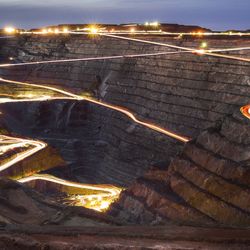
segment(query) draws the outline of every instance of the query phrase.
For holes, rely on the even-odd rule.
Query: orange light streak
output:
[[[31,176],[20,179],[18,181],[22,183],[25,183],[36,180],[41,180],[55,183],[61,185],[78,188],[82,189],[86,189],[98,191],[106,192],[109,194],[101,194],[102,197],[117,196],[118,196],[121,191],[121,189],[114,186],[108,185],[100,185],[84,184],[73,182],[65,180],[49,175],[44,174],[42,175],[36,174]],[[98,195],[86,195],[89,197],[100,197],[99,193]]]
[[[80,204],[84,205],[83,200],[90,200],[97,199],[99,202],[93,202],[86,206],[89,208],[94,209],[98,211],[102,211],[108,208],[110,204],[117,198],[118,198],[120,193],[123,189],[110,185],[98,185],[82,184],[64,180],[55,177],[50,175],[40,175],[36,174],[34,175],[16,180],[21,183],[25,183],[36,180],[41,180],[54,183],[65,186],[87,190],[99,191],[99,193],[91,195],[90,194],[86,195],[78,195],[80,198]],[[0,165],[0,172],[3,171],[28,157],[45,148],[47,145],[46,143],[39,141],[24,139],[16,137],[12,137],[3,135],[0,135],[0,155],[2,155],[9,151],[13,149],[20,148],[25,148],[28,146],[33,146],[34,148],[25,151],[17,154],[14,158],[5,163]]]
[[[138,124],[151,129],[158,132],[166,135],[180,141],[185,143],[191,140],[190,139],[190,138],[178,134],[167,129],[161,127],[152,123],[142,121],[136,118],[134,114],[125,108],[115,105],[110,104],[95,100],[95,99],[87,97],[83,97],[78,95],[73,94],[67,91],[52,87],[38,84],[33,84],[29,83],[10,80],[0,78],[0,81],[8,83],[12,83],[26,86],[30,86],[37,87],[54,91],[58,93],[63,94],[70,97],[80,101],[81,100],[86,101],[117,111],[124,114]]]
[[[78,195],[82,205],[83,201],[89,199],[91,202],[85,206],[89,208],[94,209],[98,211],[102,211],[108,208],[110,204],[114,199],[118,198],[120,193],[122,189],[113,186],[107,185],[96,185],[82,184],[64,180],[48,175],[39,175],[35,175],[19,179],[18,181],[21,183],[25,183],[36,180],[42,180],[55,183],[61,185],[70,187],[74,187],[82,189],[87,189],[91,190],[100,191],[100,193],[91,195]],[[52,90],[58,93],[66,95],[68,97],[59,97],[59,99],[66,99],[83,100],[115,110],[122,113],[126,115],[134,121],[139,124],[184,142],[188,142],[190,140],[188,138],[178,135],[168,130],[162,128],[156,125],[138,120],[131,112],[123,108],[118,106],[105,103],[95,100],[91,98],[83,97],[73,94],[64,90],[59,89],[48,86],[33,84],[22,82],[13,81],[0,78],[0,81],[22,85],[31,86]],[[12,149],[23,147],[31,146],[35,147],[24,152],[20,153],[12,159],[5,163],[0,166],[0,171],[2,171],[21,161],[26,158],[45,148],[47,145],[46,143],[39,141],[24,139],[2,135],[0,135],[0,151],[0,155],[1,155]],[[250,119],[250,104],[241,108],[241,111],[246,117]],[[24,99],[24,101],[33,101],[35,100],[44,101],[58,98],[46,96],[46,98]],[[15,98],[14,100],[9,99],[8,102],[23,101]],[[0,103],[6,102],[0,99]],[[97,202],[92,199],[97,199]]]
[[[6,135],[0,135],[0,144],[5,140],[13,140],[17,142],[13,143],[13,148],[20,147],[27,147],[27,145],[31,145],[35,147],[19,154],[9,161],[1,165],[0,166],[0,171],[2,171],[23,160],[28,157],[45,148],[47,145],[46,143],[39,141],[23,139],[22,138],[5,136]]]
[[[241,111],[243,115],[249,119],[250,119],[250,104],[248,105],[247,105],[241,108]]]
[[[138,42],[148,44],[156,45],[170,48],[182,50],[186,51],[190,51],[195,54],[199,54],[199,50],[193,50],[195,49],[180,46],[168,44],[166,43],[155,42],[146,40],[139,39],[127,37],[123,37],[109,34],[105,34],[101,33],[99,35],[113,38],[125,40]],[[226,55],[215,53],[212,52],[212,50],[204,50],[204,52],[203,54],[208,56],[217,57],[228,59],[237,60],[239,61],[250,62],[250,59],[248,58],[243,58],[234,56]],[[219,50],[215,50],[218,52],[219,52]]]
[[[116,56],[95,57],[86,58],[70,59],[64,59],[54,60],[42,61],[30,62],[11,64],[0,64],[0,68],[11,67],[21,66],[34,65],[44,64],[63,63],[71,62],[88,61],[95,61],[104,60],[115,59],[132,58],[149,57],[153,56],[168,55],[184,53],[189,53],[186,51],[179,51],[169,52],[170,51],[166,52],[151,53],[145,54],[132,54]]]

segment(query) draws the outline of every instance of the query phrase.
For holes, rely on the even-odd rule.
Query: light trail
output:
[[[28,31],[22,31],[18,34],[29,34],[42,35],[63,34],[67,34],[71,33],[78,34],[84,33],[89,34],[96,34],[100,33],[105,34],[109,34],[130,35],[154,35],[167,36],[165,35],[174,36],[193,36],[197,37],[210,36],[238,36],[242,37],[246,36],[250,36],[249,32],[246,33],[242,32],[201,32],[199,31],[186,33],[188,32],[170,32],[162,31],[161,29],[157,30],[135,30],[137,29],[129,30],[121,30],[107,31],[109,30],[103,31],[99,30],[97,26],[96,28],[88,28],[88,30],[84,29],[69,30],[65,31],[56,29],[53,31],[54,30]]]
[[[100,211],[107,209],[112,202],[119,197],[119,195],[122,189],[111,185],[98,185],[82,184],[64,180],[55,177],[50,175],[40,175],[37,174],[16,180],[21,183],[25,183],[37,180],[41,180],[58,184],[64,186],[74,188],[78,188],[84,190],[98,191],[98,194],[79,195],[72,200],[78,200],[78,204],[82,206],[84,203],[86,207]],[[11,136],[0,135],[0,154],[1,156],[5,154],[9,151],[20,148],[24,148],[26,150],[22,152],[17,154],[14,158],[10,157],[9,161],[0,165],[0,172],[5,170],[45,148],[47,144],[41,141],[29,140]],[[35,148],[27,149],[28,145]],[[96,199],[96,201],[92,200]]]
[[[208,53],[221,52],[240,51],[245,50],[250,50],[250,47],[244,47],[240,48],[236,48],[218,49],[204,50],[196,49],[192,49],[189,51],[184,51],[162,52],[154,53],[136,54],[132,54],[116,56],[95,57],[84,58],[70,59],[62,59],[54,60],[40,61],[30,62],[16,63],[0,64],[0,68],[14,67],[21,66],[37,65],[46,64],[69,63],[72,62],[97,61],[108,60],[113,60],[129,58],[151,57],[155,56],[168,55],[180,54],[187,53],[205,54],[208,52]],[[228,59],[229,56],[230,58],[231,59],[236,57],[226,55]],[[245,58],[240,58],[243,59]]]
[[[6,152],[15,148],[23,147],[24,146],[23,142],[11,142],[13,143],[7,142],[1,143],[1,138],[0,140],[0,144],[4,144],[0,146],[0,155],[2,155],[6,153]]]
[[[82,184],[74,182],[69,181],[62,179],[49,175],[42,175],[36,174],[31,176],[20,179],[18,181],[22,183],[25,183],[37,180],[41,180],[55,183],[61,185],[65,186],[78,188],[83,189],[93,190],[98,191],[106,192],[109,194],[102,194],[103,197],[112,196],[117,196],[120,194],[121,190],[121,189],[114,186],[108,185],[98,185],[86,184]],[[91,197],[97,197],[100,195],[91,195]]]
[[[20,66],[35,65],[46,64],[63,63],[85,61],[95,61],[115,59],[131,58],[150,57],[155,56],[168,55],[184,53],[189,53],[186,51],[179,51],[169,52],[170,51],[166,52],[151,53],[145,54],[134,54],[115,56],[95,57],[86,58],[70,59],[62,59],[54,60],[42,61],[30,62],[11,64],[0,64],[0,68],[13,67]]]
[[[114,186],[108,185],[94,185],[82,184],[68,181],[57,178],[52,176],[46,175],[35,175],[24,178],[16,180],[21,183],[24,183],[36,180],[42,180],[55,183],[60,185],[87,190],[98,191],[98,194],[88,195],[79,195],[75,198],[71,198],[79,202],[77,203],[81,206],[85,204],[85,207],[99,211],[102,211],[108,208],[113,201],[118,198],[120,193],[122,189]],[[0,168],[0,172],[5,170],[45,148],[47,144],[41,141],[24,139],[17,137],[2,135],[0,135],[0,155],[4,155],[9,151],[20,148],[26,149],[22,152],[17,153],[14,157],[10,157],[10,159],[6,162],[1,163]],[[48,97],[46,99],[42,98],[32,99],[27,99],[23,101],[45,101],[49,100]],[[62,97],[61,99],[65,99],[76,100],[76,98],[68,97]],[[18,102],[22,100],[18,100],[12,99],[7,102]],[[33,147],[31,149],[27,149],[28,145]],[[6,101],[2,101],[0,97],[0,103],[4,103]],[[54,100],[56,98],[50,98],[50,100]],[[93,200],[96,199],[96,201]]]
[[[2,98],[0,96],[0,104],[3,103],[9,103],[26,102],[36,102],[43,101],[60,100],[76,100],[76,98],[68,97],[54,97],[46,96],[42,96],[42,97],[21,99]]]
[[[250,36],[250,33],[248,32],[205,32],[201,31],[193,32],[186,33],[188,32],[170,32],[162,31],[162,29],[154,30],[135,30],[137,29],[129,30],[112,30],[108,31],[100,30],[96,28],[95,32],[91,31],[91,28],[87,30],[85,29],[78,29],[69,31],[69,33],[73,33],[75,34],[79,33],[94,34],[99,34],[97,33],[106,34],[111,34],[128,35],[132,35],[130,34],[137,35],[154,35],[167,36],[165,35],[174,36],[192,36],[196,37],[211,36]],[[42,34],[42,32],[28,32],[26,33],[35,34]]]
[[[53,91],[70,97],[74,99],[81,100],[82,100],[82,97],[71,93],[54,87],[47,86],[36,84],[29,83],[17,81],[12,80],[4,79],[0,77],[0,81],[7,83],[10,83],[20,85],[31,87],[41,88]]]
[[[98,101],[90,98],[84,97],[84,99],[82,99],[92,103],[106,107],[110,109],[115,110],[126,115],[127,116],[131,119],[138,124],[168,136],[173,138],[179,141],[186,143],[191,140],[191,139],[185,136],[179,135],[167,129],[161,127],[152,123],[142,121],[136,118],[135,115],[128,110],[122,107],[115,105],[113,105]]]
[[[128,37],[123,37],[115,35],[112,33],[103,33],[101,32],[94,35],[97,35],[111,37],[119,39],[131,40],[132,41],[144,43],[150,43],[148,44],[163,46],[175,49],[185,50],[187,51],[194,52],[198,50],[195,48],[191,48],[180,46],[164,43],[157,42],[139,39]],[[246,50],[250,50],[250,49],[249,45],[248,47],[237,47],[221,49],[214,49],[206,50],[211,53],[214,52],[222,52],[231,51]],[[71,32],[69,33],[76,34],[90,35],[92,33],[84,32]],[[127,35],[131,35],[131,33],[124,33]],[[176,34],[184,34],[182,33],[173,33]],[[132,35],[136,35],[136,32],[135,34]],[[170,34],[172,34],[171,32]]]
[[[29,83],[16,81],[0,78],[0,81],[8,83],[16,84],[20,85],[37,87],[54,91],[58,93],[63,94],[72,98],[72,97],[77,100],[88,101],[88,102],[114,110],[124,114],[138,124],[163,134],[185,143],[191,140],[190,139],[190,138],[178,134],[167,129],[161,127],[152,123],[142,121],[136,118],[134,114],[125,108],[115,105],[109,104],[104,102],[98,101],[92,98],[79,96],[67,91],[52,87],[44,85],[37,84],[33,84]]]
[[[247,105],[241,108],[241,111],[243,115],[249,119],[250,119],[250,104],[248,105]]]
[[[136,118],[135,115],[125,108],[115,105],[105,103],[88,97],[84,97],[53,87],[10,80],[0,78],[0,81],[32,87],[47,89],[68,96],[66,97],[56,97],[44,96],[37,98],[16,99],[4,98],[0,99],[0,103],[13,102],[40,101],[45,101],[59,99],[65,99],[82,101],[87,101],[119,112],[124,114],[138,124],[171,137],[178,140],[186,143],[191,139],[177,134],[154,124],[142,121]],[[48,175],[35,175],[17,180],[22,183],[26,183],[31,181],[40,180],[51,182],[64,186],[99,191],[104,193],[89,195],[82,195],[82,198],[86,198],[91,199],[96,198],[101,199],[101,205],[90,204],[90,208],[100,211],[107,208],[110,204],[110,201],[103,201],[102,199],[106,197],[112,199],[119,196],[121,189],[107,185],[93,185],[81,184],[64,180]],[[0,135],[0,140],[0,151],[0,156],[11,150],[17,148],[25,148],[28,146],[33,146],[34,148],[26,150],[0,166],[0,171],[2,171],[45,148],[47,144],[43,142]],[[132,40],[147,43],[164,46],[172,48],[184,50],[185,51],[171,52],[153,53],[149,54],[114,56],[98,58],[67,59],[63,60],[57,60],[37,62],[23,63],[12,65],[13,64],[2,65],[2,67],[7,67],[11,66],[49,63],[66,62],[73,61],[96,60],[115,59],[117,58],[151,56],[182,53],[189,52],[200,54],[204,54],[229,58],[238,60],[237,57],[221,55],[215,53],[211,54],[211,50],[195,50],[188,48],[178,46],[159,43],[135,39]],[[250,119],[250,105],[241,108],[241,112],[248,118]],[[229,48],[222,50],[215,50],[219,52],[224,51],[230,51],[248,49],[250,48]],[[122,39],[127,39],[127,38],[118,37],[112,35],[111,37]],[[239,59],[243,60],[245,59],[241,58]]]
[[[0,165],[0,172],[23,160],[28,157],[43,149],[47,146],[47,144],[41,141],[39,141],[24,139],[16,137],[1,135],[0,136],[0,146],[3,141],[5,145],[6,143],[6,139],[8,144],[10,142],[8,141],[9,139],[12,144],[13,143],[13,147],[9,147],[8,150],[11,149],[23,147],[27,147],[27,145],[30,145],[35,147],[24,152],[20,153],[12,159],[5,163]],[[4,150],[6,149],[6,145],[3,149]],[[14,139],[15,143],[14,144],[13,141]],[[1,150],[1,145],[0,147],[0,152]]]
[[[3,39],[14,38],[14,36],[1,36],[0,39]]]
[[[208,51],[215,52],[226,52],[237,51],[250,50],[250,47],[234,47],[236,48],[232,48],[218,49],[212,49]]]
[[[219,49],[212,49],[208,50],[202,49],[196,49],[179,46],[169,44],[150,41],[132,38],[122,37],[114,35],[102,33],[98,33],[99,35],[104,36],[110,37],[118,39],[123,39],[137,42],[146,43],[152,44],[160,46],[165,46],[174,49],[178,49],[182,51],[165,52],[138,54],[134,54],[114,56],[96,57],[85,58],[69,59],[62,59],[54,60],[40,61],[30,62],[16,63],[0,64],[0,68],[23,66],[34,65],[47,64],[64,63],[88,61],[111,60],[127,58],[133,58],[148,57],[164,55],[169,55],[185,53],[191,53],[199,55],[208,55],[216,57],[222,57],[228,59],[239,60],[247,62],[250,62],[250,59],[246,58],[242,58],[228,55],[224,55],[215,53],[213,52],[226,52],[235,51],[250,50],[250,47],[231,48]],[[90,34],[85,32],[74,32],[72,31],[68,33],[75,34]],[[63,33],[65,32],[60,32]]]
[[[99,191],[99,194],[85,195],[78,195],[75,197],[70,198],[77,204],[81,206],[99,211],[103,211],[109,207],[112,202],[119,197],[119,195],[122,189],[108,185],[91,185],[81,184],[63,180],[52,176],[44,175],[35,175],[20,179],[19,182],[24,183],[36,180],[42,180],[55,183],[60,185],[87,190]],[[55,97],[43,96],[39,98],[14,99],[6,98],[0,99],[0,103],[30,101],[45,101],[57,99],[67,99],[81,101],[86,101],[117,111],[126,115],[135,122],[139,124],[183,142],[187,142],[190,140],[186,137],[182,136],[153,124],[141,121],[134,116],[131,112],[124,108],[118,106],[105,103],[86,97],[79,96],[64,90],[48,86],[10,80],[0,78],[0,81],[8,83],[50,90],[64,95],[67,97]],[[9,149],[27,147],[28,144],[34,147],[34,148],[24,151],[0,166],[0,171],[4,170],[32,155],[46,147],[46,143],[39,141],[28,140],[19,138],[2,136],[0,142],[2,137],[3,144],[8,144],[8,145],[0,146],[0,153],[5,154]],[[3,140],[9,139],[8,143]],[[10,142],[14,143],[10,146]]]
[[[69,187],[82,189],[86,191],[87,190],[99,191],[99,194],[86,195],[82,195],[72,196],[70,199],[77,203],[75,204],[99,211],[105,211],[113,201],[118,198],[120,193],[122,189],[113,186],[107,185],[94,185],[82,184],[64,180],[48,175],[35,175],[19,179],[18,181],[21,183],[25,183],[37,180],[41,180]],[[138,120],[132,113],[125,109],[118,106],[104,103],[98,101],[90,98],[84,97],[79,96],[66,91],[51,87],[47,86],[7,80],[0,78],[3,82],[19,84],[27,86],[33,86],[56,91],[58,93],[64,94],[70,97],[60,97],[60,99],[64,98],[78,100],[78,101],[83,100],[91,102],[120,112],[126,115],[139,124],[159,132],[167,135],[184,142],[188,142],[187,138],[179,136],[176,134],[150,123],[148,123]],[[20,153],[12,159],[5,163],[0,166],[0,172],[8,168],[30,156],[43,149],[48,145],[45,142],[24,139],[13,137],[1,135],[0,138],[0,155],[4,154],[10,150],[17,148],[25,148],[28,146],[33,146],[34,148],[25,151]],[[241,112],[248,118],[250,118],[250,105],[241,108]],[[44,101],[49,100],[43,98],[39,98],[35,100]],[[14,102],[19,100],[11,100]]]
[[[17,180],[21,183],[28,183],[34,181],[38,181],[36,180],[43,181],[53,183],[65,187],[62,191],[69,194],[73,192],[73,193],[77,193],[77,190],[74,189],[76,188],[88,193],[90,189],[95,194],[82,194],[72,195],[67,199],[75,202],[73,203],[78,206],[83,206],[87,208],[93,209],[101,212],[107,209],[110,205],[112,203],[118,198],[122,190],[123,189],[110,185],[103,185],[82,184],[65,180],[49,175],[45,174],[41,175],[40,174],[37,174]],[[99,192],[95,195],[96,190]],[[65,190],[66,186],[68,189]],[[71,190],[72,187],[72,192]]]
[[[212,52],[214,50],[205,50],[197,49],[195,50],[191,48],[174,45],[169,44],[145,40],[135,38],[123,37],[109,34],[97,33],[101,36],[110,37],[112,38],[124,40],[137,42],[147,44],[156,45],[170,48],[182,50],[186,51],[190,51],[195,54],[202,55],[200,54],[209,56],[222,58],[241,61],[247,62],[250,62],[250,58],[243,58],[229,55],[225,55]],[[218,48],[216,51],[219,52]]]

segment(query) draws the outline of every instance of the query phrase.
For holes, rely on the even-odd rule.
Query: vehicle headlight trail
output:
[[[28,146],[26,145],[29,145],[34,147],[19,154],[9,161],[1,165],[0,166],[0,172],[23,160],[28,157],[43,149],[47,146],[47,144],[41,141],[32,140],[24,139],[16,137],[1,135],[0,136],[0,153],[3,149],[4,152],[6,149],[8,150],[16,148],[24,147],[24,148]],[[2,144],[7,144],[13,144],[11,145],[13,146],[9,145],[7,149],[5,145],[2,150],[1,145]]]
[[[37,174],[17,180],[21,183],[28,183],[34,181],[43,181],[56,184],[63,187],[63,190],[68,190],[68,193],[71,193],[71,188],[73,188],[73,193],[80,193],[76,195],[71,194],[68,200],[74,201],[74,204],[78,206],[84,206],[88,208],[96,210],[100,212],[108,208],[111,203],[118,198],[122,190],[122,189],[111,185],[107,185],[101,184],[102,185],[83,184],[69,181],[58,178],[50,175],[44,174]],[[75,189],[79,190],[81,191],[76,191]],[[88,194],[92,192],[94,194]]]
[[[102,32],[95,34],[97,35],[109,37],[117,39],[121,39],[125,40],[138,42],[147,44],[154,45],[162,46],[174,49],[182,50],[183,51],[188,51],[191,53],[195,53],[200,49],[195,48],[191,48],[182,46],[173,45],[171,44],[158,42],[140,39],[128,37],[113,35],[114,34],[100,33]],[[250,50],[250,49],[249,45],[248,47],[240,47],[222,48],[205,50],[208,54],[209,56],[211,53],[218,52],[226,52],[235,51]],[[88,35],[91,33],[83,32],[69,32],[73,34],[79,34]],[[220,55],[222,54],[217,54]]]
[[[14,38],[14,36],[0,36],[0,39],[5,39]]]
[[[203,50],[197,49],[195,50],[191,48],[179,46],[163,43],[145,40],[134,38],[119,36],[109,34],[99,33],[97,33],[101,36],[109,37],[117,39],[132,41],[147,44],[156,45],[170,48],[175,49],[187,51],[190,51],[195,54],[201,54],[209,56],[222,58],[235,60],[247,62],[250,62],[250,59],[248,58],[244,58],[228,55],[214,53],[213,50]],[[224,50],[222,49],[223,50],[216,49],[215,52],[219,52]],[[227,51],[229,51],[228,48]]]
[[[53,87],[11,80],[0,78],[0,81],[7,83],[50,90],[65,96],[63,97],[55,97],[45,96],[33,98],[16,99],[6,98],[0,99],[0,103],[13,102],[42,101],[46,101],[58,99],[64,99],[82,101],[86,101],[124,114],[138,124],[168,136],[185,143],[189,141],[190,139],[184,136],[182,136],[154,124],[142,121],[136,118],[133,113],[122,107],[106,103],[87,97],[83,97],[64,90]],[[86,207],[101,211],[107,209],[112,202],[118,197],[122,189],[106,185],[91,185],[81,184],[63,180],[52,176],[44,175],[36,175],[17,180],[24,183],[36,180],[42,180],[55,183],[66,186],[98,191],[100,192],[99,194],[87,195],[81,195],[71,199],[77,200],[80,205],[85,204]],[[15,148],[25,148],[29,145],[34,147],[18,154],[7,162],[0,165],[0,172],[23,160],[28,157],[45,148],[47,144],[43,142],[39,141],[23,139],[15,137],[0,136],[0,142],[3,141],[3,147],[0,146],[0,153],[4,154],[9,150]],[[85,201],[90,199],[90,202]],[[6,140],[10,140],[7,143]]]
[[[98,101],[92,98],[80,96],[67,91],[63,90],[53,87],[37,84],[33,84],[24,82],[22,82],[0,78],[0,81],[7,83],[11,83],[32,87],[37,87],[54,91],[58,93],[63,94],[67,96],[76,100],[88,101],[88,102],[114,110],[124,114],[138,124],[166,135],[180,141],[185,143],[189,141],[191,139],[190,138],[178,134],[167,129],[165,129],[157,125],[137,119],[134,114],[125,108],[115,105],[110,104],[100,101]]]
[[[50,175],[41,175],[35,174],[35,175],[22,178],[18,180],[21,183],[26,183],[37,180],[40,180],[53,183],[64,186],[86,190],[90,190],[100,192],[96,194],[92,194],[72,196],[70,199],[74,201],[76,205],[83,206],[99,211],[105,211],[113,201],[118,198],[121,190],[123,189],[108,185],[98,185],[82,184],[64,180]],[[0,171],[3,171],[28,157],[45,148],[47,144],[41,141],[24,139],[11,136],[0,135],[0,155],[4,155],[9,151],[13,149],[24,148],[25,150],[9,160],[9,161],[0,165]],[[176,134],[153,124],[138,120],[131,112],[121,107],[101,102],[90,98],[78,96],[67,91],[47,86],[14,81],[0,78],[0,81],[28,86],[33,86],[56,91],[58,93],[66,95],[66,97],[60,97],[60,99],[80,100],[88,101],[125,114],[138,124],[172,137],[183,142],[189,142],[188,138]],[[243,115],[250,119],[250,104],[241,108]],[[46,101],[51,99],[47,97],[47,99],[35,98],[36,101]],[[13,102],[21,100],[12,99]],[[35,100],[27,99],[31,102]],[[31,149],[27,148],[32,145]],[[50,98],[55,100],[56,98]]]
[[[132,54],[115,56],[95,57],[86,58],[70,59],[63,59],[53,60],[41,61],[31,62],[17,63],[9,64],[11,63],[5,64],[0,64],[0,68],[14,67],[19,66],[38,65],[42,64],[46,64],[65,63],[75,62],[94,61],[113,60],[129,58],[151,57],[156,56],[169,55],[185,53],[190,53],[192,52],[182,51],[173,51],[171,52],[167,51],[169,52],[164,52],[140,54]]]
[[[217,49],[208,49],[210,50],[202,49],[191,48],[163,43],[139,39],[119,36],[110,34],[102,33],[97,33],[98,35],[120,39],[132,41],[154,45],[162,46],[174,49],[178,49],[178,51],[170,51],[154,53],[135,54],[107,56],[99,57],[94,57],[66,59],[49,60],[41,61],[14,63],[0,64],[0,68],[14,67],[18,66],[39,65],[44,64],[67,63],[76,62],[93,61],[110,60],[114,60],[128,58],[132,58],[149,57],[165,55],[170,55],[186,53],[200,54],[208,55],[216,57],[220,57],[228,59],[238,60],[248,62],[250,61],[248,58],[244,58],[228,55],[223,55],[214,52],[226,52],[235,51],[250,50],[250,47],[245,47]],[[75,34],[82,34],[86,35],[90,33],[82,32],[74,32],[72,31],[68,33]]]
[[[153,123],[144,121],[137,118],[132,112],[125,108],[120,106],[107,103],[90,97],[78,95],[62,89],[45,85],[18,81],[0,78],[0,81],[7,83],[20,85],[24,86],[49,90],[64,96],[60,97],[47,95],[37,96],[39,97],[33,96],[29,98],[24,95],[22,99],[15,95],[2,98],[0,98],[0,103],[40,101],[61,100],[69,100],[84,101],[119,112],[127,116],[134,122],[142,126],[160,133],[184,143],[188,142],[192,139],[165,128],[163,128]],[[250,47],[215,49],[210,50],[204,49],[196,49],[156,42],[133,38],[117,36],[111,34],[97,33],[97,35],[137,42],[167,47],[179,51],[171,51],[143,54],[136,54],[112,56],[71,59],[66,59],[43,61],[18,63],[14,64],[1,64],[0,68],[3,68],[19,66],[45,64],[60,63],[84,61],[90,61],[107,60],[127,58],[135,58],[168,55],[186,53],[191,53],[199,55],[205,55],[222,58],[237,60],[246,62],[250,62],[250,59],[246,58],[242,58],[230,55],[217,54],[216,52],[224,52],[244,50],[249,50]],[[114,199],[118,198],[122,189],[108,185],[98,185],[82,184],[65,180],[49,175],[42,175],[36,174],[17,180],[21,183],[26,183],[38,180],[42,181],[49,182],[68,187],[77,188],[85,190],[90,190],[100,192],[96,194],[79,195],[78,199],[82,201],[87,199],[91,200],[97,198],[98,202],[90,203],[89,208],[95,209],[101,211],[107,208]],[[45,148],[48,145],[43,141],[24,139],[5,135],[0,135],[0,155],[2,156],[10,151],[17,149],[22,149],[23,151],[16,154],[16,155],[0,165],[0,171],[3,171],[30,156]],[[250,120],[250,105],[247,105],[241,108],[242,114]],[[84,33],[78,32],[76,34],[82,34]],[[67,32],[72,34],[75,32]]]
[[[90,190],[101,191],[105,193],[101,195],[104,196],[104,197],[112,195],[113,196],[119,195],[120,191],[120,189],[111,185],[99,185],[83,184],[69,181],[58,178],[51,175],[43,174],[44,175],[38,174],[36,174],[31,176],[20,179],[18,181],[22,183],[25,183],[36,180],[41,180],[55,183],[61,185],[78,188],[82,189],[86,189]]]
[[[75,188],[82,190],[88,190],[98,192],[97,194],[78,195],[76,200],[80,200],[80,206],[85,201],[97,199],[93,204],[93,200],[89,205],[86,201],[88,208],[94,209],[100,211],[107,209],[110,204],[114,201],[114,199],[118,198],[120,193],[123,189],[110,185],[98,185],[82,184],[64,180],[55,177],[50,175],[38,175],[37,174],[16,180],[21,183],[27,183],[36,180],[41,180],[58,184],[64,186]],[[47,144],[41,141],[24,139],[17,137],[10,136],[0,135],[0,155],[3,155],[14,149],[23,149],[24,151],[19,153],[12,158],[7,162],[0,165],[0,172],[1,172],[27,158],[41,150],[45,148]],[[28,146],[32,146],[34,148],[27,149]]]

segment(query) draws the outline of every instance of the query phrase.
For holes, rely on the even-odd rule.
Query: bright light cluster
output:
[[[136,29],[135,28],[131,28],[130,31],[130,33],[135,33],[136,31]]]
[[[200,48],[204,48],[203,49],[208,47],[208,46],[207,42],[203,41],[200,46]]]
[[[4,28],[4,31],[9,34],[12,34],[16,32],[16,29],[13,27],[8,27]]]
[[[91,27],[90,29],[90,33],[93,34],[97,34],[98,33],[98,29],[95,27]]]
[[[154,22],[145,22],[145,26],[157,27],[161,24],[160,23],[156,21]]]
[[[164,35],[176,35],[179,39],[183,37],[184,35],[191,36],[203,37],[204,36],[216,36],[214,35],[223,36],[250,36],[250,33],[242,32],[229,31],[225,32],[208,32],[201,30],[190,32],[183,33],[177,32],[168,32],[160,29],[156,31],[156,28],[161,26],[160,22],[154,21],[155,22],[150,22],[146,21],[143,25],[148,28],[144,30],[136,30],[136,28],[132,28],[125,30],[117,28],[117,30],[112,29],[107,31],[107,27],[98,27],[98,25],[93,24],[89,24],[88,27],[84,27],[84,28],[77,27],[76,30],[77,32],[81,31],[84,32],[84,31],[91,34],[106,33],[141,33],[150,34],[154,32],[160,33]],[[12,34],[16,33],[23,34],[45,34],[52,33],[50,34],[70,33],[74,33],[74,30],[71,30],[67,27],[63,27],[62,29],[56,28],[51,28],[43,29],[39,31],[26,31],[18,29],[15,28],[10,26],[11,27],[6,27],[4,30],[5,33]]]
[[[53,28],[55,29],[49,28],[47,29],[45,28],[38,32],[34,32],[32,33],[39,34],[56,34],[65,33],[69,33],[69,29],[66,27],[65,27],[61,30],[58,28]]]

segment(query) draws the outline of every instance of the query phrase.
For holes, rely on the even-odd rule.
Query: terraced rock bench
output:
[[[213,127],[201,132],[199,136],[187,144],[182,152],[169,164],[165,163],[154,167],[150,170],[142,177],[136,180],[132,186],[121,194],[119,201],[110,208],[108,213],[129,223],[152,224],[165,224],[173,222],[177,222],[182,224],[203,225],[220,225],[246,227],[250,225],[250,128],[249,130],[250,121],[240,113],[239,108],[234,114],[226,117]]]

